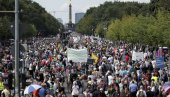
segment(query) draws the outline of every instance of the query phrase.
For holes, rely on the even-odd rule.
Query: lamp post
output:
[[[17,0],[15,0],[15,97],[20,97],[19,84],[19,1]]]
[[[19,84],[19,0],[15,0],[15,11],[0,11],[0,13],[15,13],[15,97],[20,97]]]

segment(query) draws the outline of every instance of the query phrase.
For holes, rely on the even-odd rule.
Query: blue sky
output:
[[[61,18],[63,21],[63,23],[67,23],[68,21],[68,7],[70,0],[32,0],[38,3],[48,11],[46,12],[48,12],[53,15],[53,16],[57,18]],[[91,7],[95,7],[99,6],[99,5],[104,3],[106,1],[110,1],[114,2],[116,0],[71,0],[72,5],[72,9],[73,13],[72,14],[72,19],[74,23],[75,21],[75,13],[80,12],[84,12],[84,14],[87,10],[88,9]],[[151,0],[117,0],[120,1],[135,1],[140,2],[144,3],[143,2],[147,3]]]

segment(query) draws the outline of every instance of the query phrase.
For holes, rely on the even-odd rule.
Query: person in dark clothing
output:
[[[142,71],[145,73],[147,73],[147,69],[145,64],[142,68]]]
[[[39,73],[39,75],[40,79],[39,79],[42,83],[44,80],[44,78],[43,73]]]
[[[100,92],[98,88],[93,92],[93,97],[100,97]]]
[[[163,71],[163,75],[162,73],[161,79],[163,82],[167,82],[168,80],[168,75],[165,71],[164,69]]]
[[[153,71],[153,67],[151,61],[148,66],[148,71],[149,69],[151,73]]]
[[[100,87],[100,92],[98,97],[107,97],[106,94],[105,94],[103,89],[101,88]]]
[[[21,75],[22,88],[25,89],[26,85],[26,76],[23,72]]]
[[[77,78],[77,83],[80,89],[81,87],[82,89],[82,84],[79,78]]]
[[[8,86],[11,91],[13,87],[12,86],[13,82],[12,84],[13,80],[13,76],[12,72],[9,72],[8,77]]]
[[[76,78],[77,80],[78,75],[76,73],[73,73],[70,75],[70,79],[73,84],[73,82]]]
[[[147,89],[148,89],[146,93],[147,97],[154,97],[154,92],[152,92],[150,86],[148,86]]]

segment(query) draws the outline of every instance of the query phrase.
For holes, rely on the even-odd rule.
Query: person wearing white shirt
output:
[[[113,77],[114,76],[110,75],[108,77],[108,85],[111,85],[113,82]]]

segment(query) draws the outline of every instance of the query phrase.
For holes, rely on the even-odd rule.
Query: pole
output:
[[[19,84],[19,0],[15,0],[15,97],[20,97]]]

